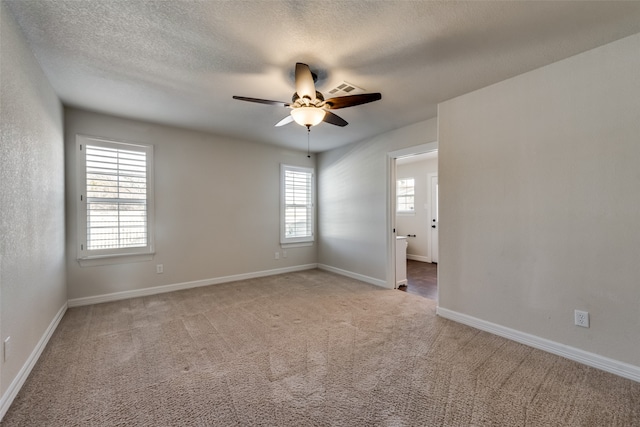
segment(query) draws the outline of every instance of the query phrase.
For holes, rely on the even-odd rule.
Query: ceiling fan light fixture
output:
[[[291,111],[291,115],[296,123],[306,127],[310,126],[314,126],[322,122],[325,116],[326,112],[325,110],[320,108],[314,107],[299,107],[295,108]]]

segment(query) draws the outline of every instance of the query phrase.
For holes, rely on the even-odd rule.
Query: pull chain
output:
[[[312,157],[310,155],[310,125],[307,125],[308,134],[307,132],[308,140],[308,145],[307,156],[308,158]]]

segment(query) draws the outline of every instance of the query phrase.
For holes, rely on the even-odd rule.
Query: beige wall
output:
[[[279,244],[279,185],[280,163],[314,167],[314,158],[308,160],[306,153],[170,127],[120,118],[68,108],[65,115],[65,128],[67,171],[67,262],[69,299],[74,299],[251,273],[316,263],[316,247],[287,248],[287,259],[274,260],[275,251],[282,251]],[[75,195],[75,134],[81,134],[154,145],[155,169],[155,238],[156,254],[152,261],[81,267],[76,259],[76,241],[77,237]],[[164,274],[156,274],[156,264],[164,264]]]
[[[439,305],[447,309],[640,367],[640,49],[640,33],[440,104],[439,113],[440,256],[439,272]],[[574,308],[591,312],[591,327],[586,329],[573,326]]]
[[[32,353],[66,303],[64,227],[64,168],[62,107],[31,52],[4,2],[0,2],[0,56],[1,141],[0,148],[0,207],[1,211],[0,248],[0,329],[2,340],[10,336],[10,350],[7,361],[3,363],[0,356],[0,378],[3,407],[15,385],[9,390],[12,383],[19,380],[18,373],[24,367]]]
[[[364,279],[386,282],[390,280],[387,252],[387,243],[389,219],[387,210],[388,170],[388,152],[432,142],[436,140],[436,119],[431,119],[318,155],[318,188],[319,234],[320,242],[318,260],[320,264],[360,275]]]
[[[406,235],[411,234],[417,236],[408,238],[407,258],[425,262],[431,262],[430,234],[431,230],[431,208],[429,175],[437,172],[438,165],[437,158],[422,160],[404,164],[398,164],[396,168],[396,179],[411,178],[415,178],[415,212],[412,214],[397,214],[396,221],[397,236]]]

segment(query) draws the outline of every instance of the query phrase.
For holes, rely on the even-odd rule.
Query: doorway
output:
[[[438,228],[439,224],[437,204],[438,200],[437,159],[437,141],[388,153],[389,160],[388,177],[388,219],[389,233],[388,246],[389,266],[388,281],[389,287],[396,288],[396,265],[400,265],[396,257],[396,241],[398,237],[405,237],[408,243],[406,264],[407,286],[399,288],[432,299],[437,299]]]

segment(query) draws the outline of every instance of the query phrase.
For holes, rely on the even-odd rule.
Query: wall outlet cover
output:
[[[585,311],[578,310],[574,310],[574,324],[582,327],[589,328],[589,313]]]

